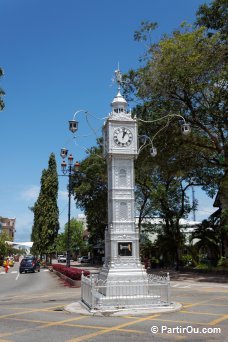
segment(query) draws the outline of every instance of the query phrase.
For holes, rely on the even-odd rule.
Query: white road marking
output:
[[[172,287],[185,288],[189,288],[193,285],[185,285],[181,283],[178,283],[170,286]]]
[[[5,271],[1,271],[0,274],[0,275],[13,274],[18,274],[19,276],[19,272],[17,271],[9,271],[7,274]],[[40,272],[47,272],[50,270],[48,269],[44,269],[40,270]],[[18,277],[17,278],[18,280]]]

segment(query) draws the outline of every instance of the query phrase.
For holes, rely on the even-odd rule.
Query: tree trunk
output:
[[[224,237],[223,241],[222,256],[228,257],[228,247],[227,249],[228,243],[228,174],[226,171],[225,174],[220,184],[220,190],[219,197],[221,205],[221,216],[220,227],[222,234],[223,238]]]

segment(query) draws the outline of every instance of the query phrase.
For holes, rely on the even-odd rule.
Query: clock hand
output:
[[[125,132],[124,130],[122,138],[123,139],[126,134],[126,130]]]

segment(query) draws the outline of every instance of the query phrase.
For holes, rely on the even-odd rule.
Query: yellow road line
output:
[[[210,322],[209,325],[215,325],[223,321],[228,319],[228,315],[223,315],[223,316]]]
[[[80,320],[85,318],[85,316],[79,316],[81,317],[76,317],[60,321],[50,322],[47,323],[40,326],[39,328],[44,328],[53,326],[58,325],[63,325],[65,323],[75,321]]]
[[[76,317],[66,320],[62,321],[48,322],[50,323],[45,322],[45,324],[41,323],[44,325],[40,325],[37,327],[28,328],[21,330],[16,330],[12,332],[3,334],[1,335],[0,333],[0,337],[2,336],[6,336],[15,335],[33,330],[34,332],[34,330],[46,327],[58,325],[65,325],[62,323],[67,322],[79,320],[85,318],[85,316],[79,316],[81,317]],[[35,324],[35,321],[34,322]],[[1,339],[0,341],[1,342]]]
[[[222,299],[224,299],[224,297],[216,297],[216,298],[204,300],[204,301],[192,303],[190,304],[185,304],[183,305],[184,309],[190,307],[197,306],[202,304],[211,305],[220,305],[218,304],[214,304],[210,302],[212,301]],[[228,298],[226,297],[225,297],[226,299]]]
[[[184,309],[187,308],[201,305],[202,304],[208,303],[209,301],[209,299],[203,301],[187,304],[188,305],[184,305]]]
[[[206,303],[206,306],[210,306],[221,307],[227,307],[228,305],[228,304],[212,304],[208,303],[207,305]]]
[[[172,323],[178,323],[178,325],[182,324],[193,325],[204,325],[202,326],[207,325],[205,326],[210,325],[210,322],[198,322],[190,321],[180,320],[176,320],[160,319],[156,319],[156,321],[163,322],[166,324],[167,322]]]
[[[61,306],[59,305],[55,306],[53,306],[48,308],[40,309],[31,309],[29,310],[16,313],[9,314],[0,316],[0,318],[6,318],[19,315],[30,313],[41,312],[43,311],[44,312],[48,310],[49,311],[53,309],[58,308]]]
[[[213,313],[203,312],[190,311],[186,310],[181,310],[180,313],[186,313],[191,314],[202,315],[221,316],[221,314],[217,313],[218,314]]]
[[[0,334],[0,337],[5,337],[10,336],[15,334],[15,331],[13,332],[12,332]],[[27,332],[29,330],[27,329],[23,329],[16,331],[16,332],[21,333]],[[0,342],[2,342],[2,340],[0,340]],[[9,341],[8,339],[7,341]]]
[[[59,326],[59,325],[71,327],[76,327],[83,328],[88,329],[86,328],[93,329],[107,329],[107,327],[106,326],[88,325],[71,324],[67,323],[64,321],[58,321],[53,323]],[[18,321],[31,323],[44,324],[44,326],[39,326],[39,328],[49,327],[47,325],[47,321],[43,321],[30,319],[14,318],[11,318],[12,321]],[[120,329],[118,330],[126,332],[135,333],[144,334],[145,332],[133,329]],[[87,317],[83,316],[80,316],[80,318],[75,318],[72,320],[79,320]]]
[[[109,333],[113,331],[115,331],[137,323],[143,322],[148,320],[152,320],[157,317],[161,315],[160,314],[156,314],[156,315],[149,316],[138,319],[132,322],[129,322],[125,323],[115,326],[107,328],[101,331],[96,332],[80,336],[80,337],[73,339],[72,339],[67,342],[77,342],[86,340],[97,336]]]
[[[93,329],[106,330],[107,328],[107,327],[91,325],[87,325],[73,324],[62,324],[65,326],[77,327],[82,328],[89,329]],[[119,328],[121,329],[115,329],[119,331],[132,333],[145,334],[145,332],[144,331],[140,331],[135,329],[123,329]]]

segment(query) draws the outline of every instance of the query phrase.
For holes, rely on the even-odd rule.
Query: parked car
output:
[[[87,256],[83,256],[80,258],[80,262],[83,263],[90,263],[91,259]]]
[[[26,272],[24,273],[31,272],[35,273],[36,271],[40,272],[40,264],[39,260],[35,257],[27,256],[21,260],[19,268],[19,272],[21,273]]]
[[[5,259],[4,257],[3,266],[7,265],[6,264],[6,261],[8,258],[9,262],[9,266],[12,267],[13,267],[15,262],[14,263],[14,258],[12,257],[6,257]]]
[[[58,258],[58,263],[65,263],[66,261],[66,256],[62,255],[59,255]]]

